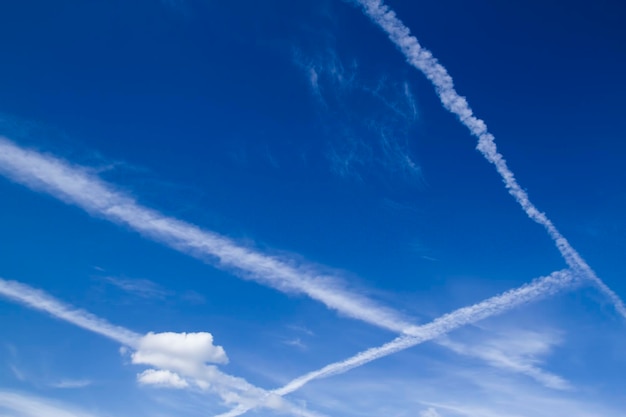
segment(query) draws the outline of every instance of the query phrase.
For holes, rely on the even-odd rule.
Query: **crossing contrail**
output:
[[[415,36],[411,35],[410,29],[401,21],[393,11],[380,0],[355,0],[363,9],[364,13],[387,34],[389,38],[400,50],[406,58],[408,63],[423,73],[434,86],[443,106],[458,117],[462,124],[466,126],[479,140],[477,148],[488,161],[493,164],[505,183],[506,188],[530,218],[544,227],[555,244],[567,264],[572,270],[579,271],[593,282],[611,301],[620,315],[626,319],[626,307],[620,297],[601,280],[579,254],[556,228],[550,219],[531,202],[527,193],[520,186],[501,153],[497,149],[494,136],[489,133],[485,122],[475,116],[466,99],[456,92],[452,78],[447,71],[428,50],[422,47]]]
[[[530,283],[485,300],[471,306],[461,308],[438,318],[429,323],[416,327],[412,335],[403,335],[381,346],[365,350],[345,360],[333,363],[299,377],[293,380],[284,386],[271,392],[278,395],[283,396],[298,390],[311,381],[343,373],[378,359],[434,339],[461,327],[507,311],[527,303],[555,294],[576,281],[576,273],[569,270],[561,270],[544,277],[535,279]],[[254,408],[249,405],[241,405],[216,417],[233,417],[238,416]]]

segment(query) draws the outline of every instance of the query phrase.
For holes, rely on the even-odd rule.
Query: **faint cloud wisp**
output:
[[[314,53],[309,56],[299,50],[294,53],[293,60],[296,66],[301,69],[320,108],[320,114],[328,141],[327,157],[334,172],[340,176],[360,180],[380,172],[403,177],[410,182],[421,185],[422,173],[410,150],[409,138],[418,119],[417,105],[408,82],[398,83],[392,82],[387,76],[380,76],[373,81],[368,81],[359,71],[358,63],[353,59],[348,65],[340,58],[338,52],[330,47],[320,53]]]

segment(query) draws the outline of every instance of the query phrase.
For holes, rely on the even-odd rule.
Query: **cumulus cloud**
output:
[[[153,367],[138,374],[137,379],[140,384],[177,389],[192,388],[218,395],[226,404],[239,406],[243,405],[259,407],[304,417],[320,416],[318,414],[295,405],[275,394],[248,383],[245,379],[229,375],[218,369],[214,364],[224,364],[228,362],[228,358],[223,348],[213,344],[213,337],[209,332],[187,333],[164,332],[166,333],[149,333],[140,339],[135,350],[131,355],[132,364],[147,365]]]
[[[189,387],[189,383],[177,374],[173,372],[165,370],[148,369],[137,375],[138,382],[143,385],[152,385],[180,389]]]
[[[223,347],[214,345],[212,334],[207,332],[187,333],[176,333],[172,332],[158,333],[150,332],[139,340],[136,351],[132,355],[132,363],[149,365],[165,369],[173,369],[190,374],[193,370],[203,366],[207,363],[216,363],[223,364],[229,362]]]

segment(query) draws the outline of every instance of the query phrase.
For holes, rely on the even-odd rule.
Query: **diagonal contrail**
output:
[[[383,346],[366,350],[344,361],[331,364],[296,379],[274,392],[283,395],[293,392],[313,380],[341,373],[379,358],[426,341],[446,333],[445,329],[450,325],[449,331],[455,328],[506,310],[512,307],[555,292],[572,281],[572,273],[580,274],[591,280],[612,302],[619,314],[626,318],[626,308],[620,297],[602,281],[556,228],[546,215],[538,210],[530,200],[527,193],[519,186],[512,171],[508,167],[504,158],[497,150],[494,136],[488,132],[485,122],[474,115],[466,99],[456,92],[452,78],[447,71],[433,56],[431,52],[423,48],[393,11],[380,0],[354,0],[371,20],[385,31],[391,40],[405,56],[408,62],[423,73],[433,84],[442,103],[446,109],[456,115],[472,134],[479,138],[477,148],[489,162],[494,164],[510,193],[530,218],[544,227],[572,271],[560,271],[518,289],[513,290],[473,306],[458,310],[417,329],[417,334],[404,335]],[[252,408],[242,405],[218,417],[232,417],[240,415]],[[491,302],[494,302],[492,313],[487,313],[492,309]],[[519,295],[517,301],[510,298]]]
[[[534,280],[530,283],[485,300],[474,305],[462,308],[442,316],[427,324],[422,325],[415,328],[413,334],[400,336],[388,343],[381,346],[365,350],[348,359],[330,364],[324,367],[306,374],[293,380],[281,388],[271,391],[274,394],[283,396],[298,390],[311,381],[343,373],[378,359],[434,339],[461,327],[507,311],[533,301],[555,294],[564,288],[573,284],[576,280],[574,274],[568,270],[562,270]],[[254,408],[249,405],[240,405],[232,410],[216,417],[233,417],[238,416]]]
[[[539,211],[530,200],[527,194],[519,185],[513,173],[508,167],[504,158],[497,150],[494,136],[488,132],[486,123],[474,115],[466,99],[456,92],[452,78],[444,67],[433,56],[431,52],[421,46],[415,36],[411,35],[410,30],[382,0],[353,0],[362,7],[365,14],[388,35],[389,39],[397,46],[406,58],[408,63],[423,73],[434,86],[443,106],[458,117],[462,124],[466,126],[479,140],[477,148],[488,161],[493,164],[505,183],[506,188],[530,218],[544,227],[560,252],[567,264],[572,270],[579,271],[592,281],[612,302],[619,314],[626,318],[626,307],[618,295],[604,283],[557,229],[548,217],[544,213]]]
[[[21,283],[0,278],[0,296],[36,310],[43,311],[57,318],[65,321],[87,330],[101,335],[129,347],[136,348],[142,335],[122,327],[116,326],[85,311],[68,305],[58,300],[46,293]]]
[[[130,227],[148,237],[161,242],[186,254],[215,263],[210,257],[217,258],[218,266],[286,292],[302,292],[345,315],[353,317],[400,334],[413,335],[416,325],[397,311],[380,306],[360,295],[345,289],[338,280],[321,274],[305,263],[269,256],[238,245],[230,239],[174,218],[168,217],[154,210],[140,205],[133,199],[91,173],[86,168],[78,167],[54,157],[20,147],[8,140],[0,138],[0,173],[35,190],[45,192],[55,197],[80,207],[92,214]]]
[[[229,238],[166,215],[137,203],[133,198],[89,172],[86,168],[73,165],[58,158],[20,147],[7,139],[0,137],[0,173],[16,182],[35,190],[44,192],[83,209],[91,214],[128,227],[147,237],[160,242],[181,252],[211,263],[223,269],[234,272],[243,278],[252,280],[287,293],[302,293],[345,315],[397,333],[406,333],[414,324],[398,312],[382,306],[363,296],[347,289],[338,277],[321,272],[311,265],[262,253],[238,244]]]

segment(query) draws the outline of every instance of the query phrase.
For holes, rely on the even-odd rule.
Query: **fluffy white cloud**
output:
[[[204,368],[207,363],[218,363],[223,364],[229,361],[223,348],[213,344],[213,337],[209,332],[187,333],[176,333],[172,332],[158,333],[150,332],[139,340],[136,351],[132,355],[132,363],[148,365],[188,375],[196,373],[198,369]]]
[[[163,370],[148,369],[137,375],[137,379],[140,384],[149,385],[153,385],[165,387],[181,389],[189,387],[189,383],[174,372]]]
[[[147,365],[155,368],[143,371],[137,377],[140,384],[179,389],[196,388],[216,394],[221,397],[225,404],[245,406],[241,408],[247,409],[258,406],[303,417],[318,417],[319,415],[294,405],[277,395],[254,386],[243,379],[228,375],[220,371],[213,363],[221,364],[229,362],[223,347],[214,345],[212,335],[206,332],[194,333],[149,333],[139,340],[136,351],[131,355],[132,363]]]

